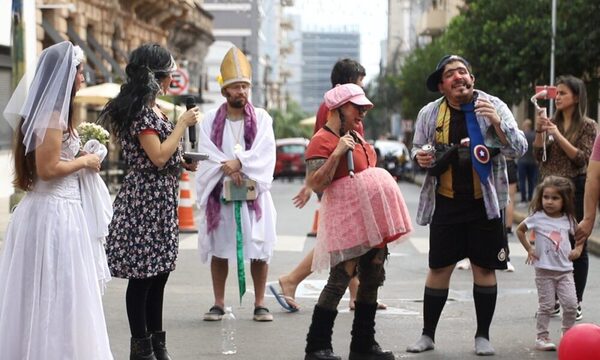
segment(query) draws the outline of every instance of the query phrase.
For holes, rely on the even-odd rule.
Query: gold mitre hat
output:
[[[237,82],[245,82],[251,85],[252,73],[251,66],[243,52],[238,48],[234,46],[226,54],[220,66],[220,76],[218,79],[222,89],[231,84]]]

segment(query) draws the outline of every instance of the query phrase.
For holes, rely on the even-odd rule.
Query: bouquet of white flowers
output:
[[[108,143],[110,135],[108,131],[101,126],[97,124],[88,122],[82,122],[77,128],[82,144],[86,144],[90,140],[94,139],[99,141],[101,144],[105,145]]]

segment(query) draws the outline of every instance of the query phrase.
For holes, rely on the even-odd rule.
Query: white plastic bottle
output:
[[[232,307],[225,307],[225,313],[221,320],[222,324],[222,354],[228,355],[235,354],[237,351],[235,343],[236,319],[232,311]]]

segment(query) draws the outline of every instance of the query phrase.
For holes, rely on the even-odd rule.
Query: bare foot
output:
[[[298,309],[300,308],[299,304],[295,300],[295,292],[298,284],[293,283],[288,276],[281,276],[278,280],[281,291],[286,301],[291,308]]]
[[[389,307],[384,303],[383,303],[378,300],[377,303],[377,310],[385,310]],[[352,298],[349,302],[349,308],[351,311],[355,310],[355,300],[353,299]]]

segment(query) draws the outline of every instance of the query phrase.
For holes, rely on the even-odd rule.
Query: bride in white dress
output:
[[[71,123],[71,102],[83,79],[82,70],[83,52],[68,42],[61,42],[42,51],[30,88],[22,79],[3,113],[13,128],[18,129],[18,141],[14,151],[15,165],[15,186],[27,191],[11,218],[0,258],[0,358],[14,360],[93,359],[112,360],[91,243],[81,203],[78,174],[81,169],[100,170],[99,156],[90,154],[77,157],[81,143]]]

